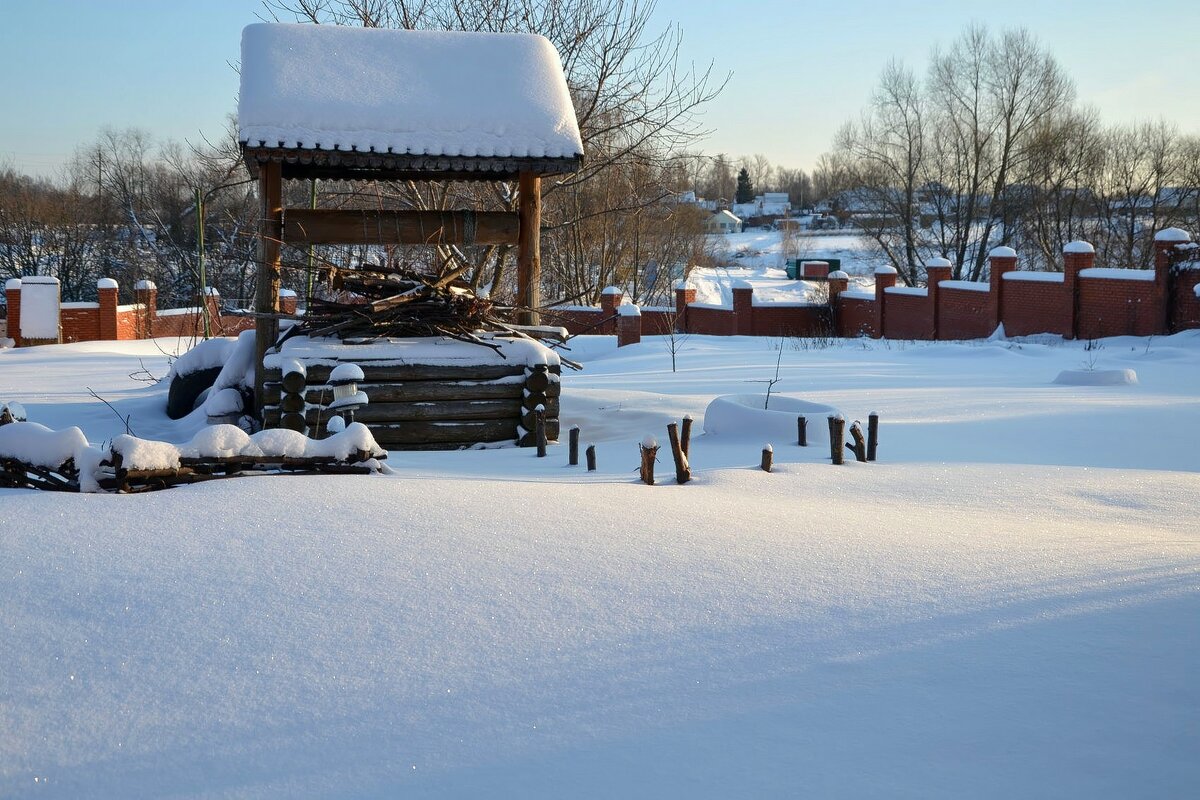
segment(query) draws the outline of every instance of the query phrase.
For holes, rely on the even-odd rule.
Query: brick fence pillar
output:
[[[1010,247],[1004,246],[999,246],[992,249],[989,253],[989,270],[990,292],[989,297],[991,317],[990,323],[993,330],[997,329],[1003,322],[1003,303],[1004,283],[1003,274],[1015,270],[1017,266],[1017,252]]]
[[[842,335],[839,329],[839,319],[840,297],[843,292],[847,291],[849,283],[848,273],[838,270],[828,274],[828,299],[831,330],[831,336],[838,336]]]
[[[882,266],[875,269],[875,286],[876,300],[875,304],[876,322],[876,339],[885,337],[886,301],[886,289],[895,286],[898,278],[897,270],[891,266]]]
[[[118,283],[112,278],[101,278],[97,282],[99,309],[99,339],[103,341],[116,341],[119,337],[117,317],[118,297]]]
[[[597,329],[597,333],[607,335],[615,334],[617,326],[613,318],[622,302],[624,293],[618,288],[611,285],[602,290],[600,299],[601,307],[601,318],[606,321]]]
[[[153,338],[154,320],[157,314],[157,288],[154,282],[147,280],[139,280],[135,285],[135,302],[142,307],[138,313],[138,326],[136,336],[141,339]]]
[[[642,327],[642,321],[640,309],[635,305],[622,305],[617,308],[618,317],[617,342],[618,347],[636,344],[641,341]]]
[[[734,283],[732,289],[732,303],[734,319],[732,334],[737,335],[754,335],[753,286],[747,282],[738,280]]]
[[[932,328],[932,338],[936,341],[940,336],[941,327],[940,322],[940,282],[944,280],[950,280],[952,273],[952,264],[948,259],[941,257],[935,257],[930,259],[926,265],[927,279],[927,295],[931,310]]]
[[[20,346],[21,342],[20,331],[21,289],[22,283],[19,278],[8,279],[5,285],[5,291],[7,307],[7,338],[13,338],[15,346]]]
[[[1068,317],[1064,326],[1065,338],[1074,339],[1078,337],[1080,300],[1079,283],[1079,274],[1081,270],[1092,268],[1095,263],[1095,251],[1093,246],[1085,241],[1079,240],[1068,243],[1063,249],[1063,259],[1064,287],[1067,297],[1067,311]]]
[[[689,332],[688,308],[689,304],[695,302],[696,296],[696,289],[688,287],[684,281],[677,281],[675,287],[675,332],[684,333]]]
[[[1167,228],[1156,233],[1154,239],[1155,265],[1155,300],[1160,310],[1158,316],[1160,333],[1169,333],[1171,324],[1170,291],[1170,280],[1171,258],[1177,246],[1191,242],[1191,235],[1179,228]]]

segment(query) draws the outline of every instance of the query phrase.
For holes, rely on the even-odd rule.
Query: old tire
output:
[[[185,374],[173,376],[168,390],[167,411],[168,417],[174,420],[183,418],[193,411],[197,400],[203,392],[214,384],[222,369],[221,365]]]

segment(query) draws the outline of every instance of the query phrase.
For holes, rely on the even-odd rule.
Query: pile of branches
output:
[[[0,488],[13,488],[36,489],[47,491],[79,492],[78,472],[72,458],[54,468],[27,463],[19,459],[0,456]]]
[[[333,336],[343,339],[444,336],[497,349],[497,345],[475,335],[480,331],[513,332],[508,309],[500,309],[489,301],[476,296],[465,283],[456,280],[446,281],[412,272],[383,272],[366,269],[338,270],[334,278],[335,291],[323,298],[313,297],[305,315],[287,318],[298,320],[282,338],[303,335],[315,338]]]

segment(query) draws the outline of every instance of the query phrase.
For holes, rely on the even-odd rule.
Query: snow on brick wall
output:
[[[57,340],[59,336],[59,317],[60,287],[57,279],[43,276],[30,276],[22,279],[21,292],[21,335],[23,339],[50,340]]]

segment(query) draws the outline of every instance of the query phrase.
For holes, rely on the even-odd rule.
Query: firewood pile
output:
[[[445,336],[498,350],[498,346],[479,337],[480,332],[514,332],[508,312],[477,296],[462,281],[445,281],[413,272],[389,273],[363,269],[337,271],[333,284],[338,291],[329,296],[313,298],[304,316],[284,317],[298,321],[284,334],[284,338],[300,335],[312,337],[365,338]]]

